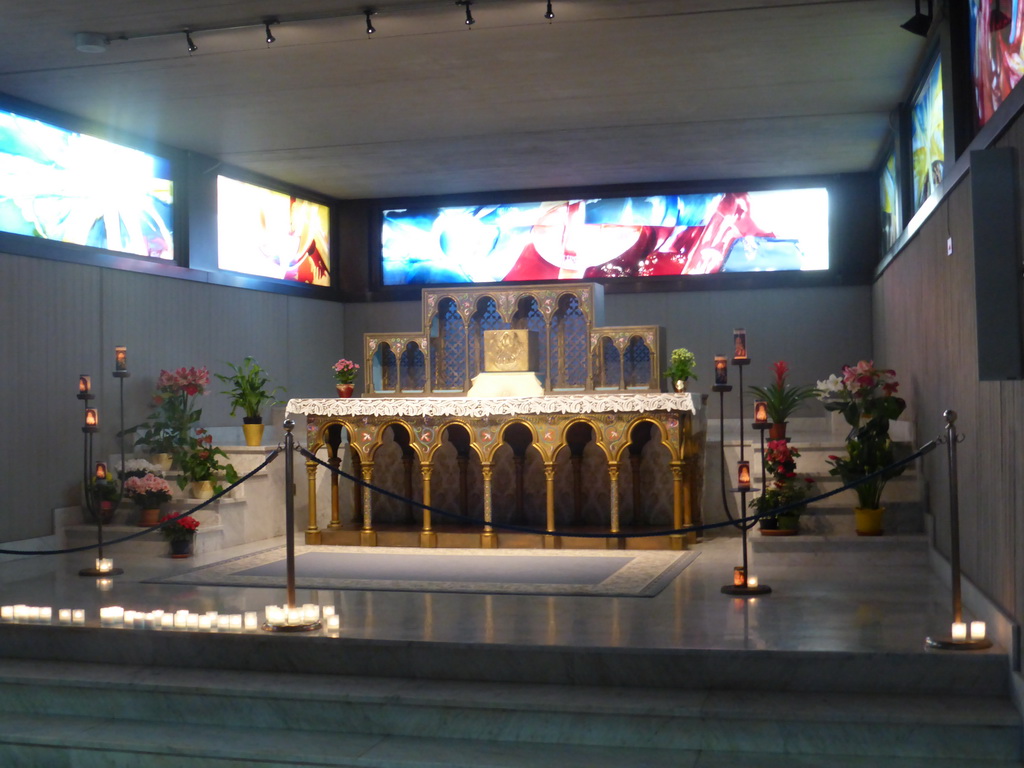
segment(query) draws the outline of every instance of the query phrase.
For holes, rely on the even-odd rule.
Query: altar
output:
[[[603,287],[595,282],[565,284],[442,287],[423,289],[421,327],[408,333],[364,333],[362,398],[291,399],[287,411],[307,418],[306,447],[333,468],[349,467],[351,494],[343,491],[337,474],[330,475],[330,521],[320,526],[317,499],[318,461],[307,461],[309,509],[306,543],[404,546],[561,547],[567,538],[571,547],[683,548],[691,534],[649,535],[698,523],[703,471],[704,409],[690,393],[661,393],[664,338],[661,327],[648,325],[603,326]]]
[[[439,484],[469,527],[475,521],[477,531],[454,546],[540,546],[559,549],[576,532],[568,547],[630,547],[683,549],[693,534],[631,539],[624,532],[626,517],[632,531],[651,530],[653,519],[640,520],[640,511],[665,487],[671,510],[656,528],[677,529],[699,522],[695,514],[704,432],[699,406],[690,393],[627,393],[554,394],[537,397],[392,397],[292,399],[287,412],[307,416],[307,449],[339,468],[347,451],[354,475],[369,485],[380,485],[382,454],[390,443],[401,480],[391,485],[395,493],[422,503],[408,516],[419,526],[414,542],[423,547],[438,547],[436,520],[429,507],[435,506]],[[353,483],[357,520],[348,523],[340,518],[341,487],[337,474],[330,478],[330,522],[322,529],[317,520],[317,461],[307,461],[309,521],[305,534],[307,544],[356,543],[365,546],[402,543],[388,531],[407,531],[406,524],[379,521],[373,494]],[[530,465],[543,468],[543,515],[539,526],[522,525],[522,511],[529,497]],[[581,510],[587,492],[606,484],[607,508],[599,518],[582,519]],[[518,519],[495,505],[495,473],[501,477],[502,503],[521,513]],[[520,519],[520,524],[503,526],[496,520]],[[555,504],[560,498],[563,509],[559,523]],[[469,488],[479,484],[476,504]],[[441,545],[453,546],[451,537]]]

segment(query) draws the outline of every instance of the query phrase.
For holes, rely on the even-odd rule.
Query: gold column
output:
[[[340,517],[339,485],[339,476],[333,472],[331,474],[331,519],[327,529],[333,530],[337,530],[341,528]],[[331,467],[336,470],[340,468],[342,461],[341,457],[329,445],[329,449],[332,454],[328,461]]]
[[[372,525],[372,497],[369,489],[364,486],[362,495],[363,509],[363,527],[360,532],[360,544],[363,546],[376,546],[377,542],[376,534],[373,530]],[[372,483],[373,473],[373,462],[363,462],[361,472],[364,483]]]
[[[305,544],[316,545],[321,543],[321,533],[318,527],[317,517],[316,477],[318,465],[315,461],[307,458],[306,462],[308,497],[308,526],[305,533]],[[293,488],[286,491],[293,492]],[[286,458],[291,461],[291,456]]]
[[[431,511],[428,508],[423,508],[423,526],[420,536],[420,547],[437,548],[437,534],[432,529]],[[433,466],[428,462],[421,462],[420,466],[423,483],[423,502],[426,507],[431,506],[431,477]]]
[[[544,468],[546,483],[546,517],[547,531],[551,532],[555,530],[554,488],[555,468],[555,463],[552,461],[544,461]],[[561,549],[561,536],[544,536],[544,548]]]
[[[619,462],[609,462],[608,468],[610,483],[610,533],[620,533],[620,519],[619,496],[618,482],[620,467]],[[611,549],[624,549],[624,540],[619,537],[606,539],[606,548]]]
[[[484,530],[481,535],[481,548],[496,548],[498,545],[497,536],[494,532],[491,526],[493,509],[492,502],[492,482],[493,464],[490,462],[482,462],[483,489],[484,509],[484,519],[485,523]]]
[[[670,467],[673,478],[673,529],[683,528],[684,523],[683,504],[684,499],[683,470],[682,461],[670,461]],[[682,550],[686,548],[686,544],[689,534],[670,534],[669,538],[670,548],[674,550]]]

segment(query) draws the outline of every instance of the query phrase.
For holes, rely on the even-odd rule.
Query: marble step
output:
[[[105,555],[115,558],[123,553],[152,556],[169,556],[169,546],[158,530],[151,530],[138,537],[124,542],[112,543],[125,536],[139,533],[146,530],[135,525],[112,524],[104,526],[103,530]],[[226,548],[224,527],[219,525],[202,524],[196,533],[193,551],[198,554],[211,552]],[[93,525],[71,525],[63,528],[62,533],[63,547],[72,548],[97,543],[97,528]]]
[[[662,765],[661,758],[678,751],[733,754],[753,751],[776,755],[845,755],[865,757],[957,758],[987,765],[1021,758],[1021,721],[1007,698],[821,693],[798,693],[582,687],[206,671],[0,661],[0,742],[31,732],[38,738],[48,730],[10,727],[24,717],[53,718],[56,741],[96,749],[141,750],[168,723],[190,735],[178,749],[197,749],[192,735],[204,729],[221,732],[214,756],[241,757],[255,746],[248,738],[255,731],[275,743],[269,758],[295,750],[304,757],[307,743],[318,740],[337,749],[359,743],[361,757],[385,740],[429,740],[437,750],[475,753],[484,743],[497,752],[509,747],[629,750],[629,765]],[[401,765],[491,765],[460,759],[438,762],[436,753],[408,752]],[[128,742],[110,732],[134,723]],[[371,761],[359,765],[393,764]]]
[[[818,535],[801,530],[798,536],[764,536],[754,532],[749,540],[754,563],[775,566],[819,566],[844,568],[874,566],[927,566],[929,557],[928,537],[923,533],[889,535],[866,537],[857,536],[851,531],[846,534]],[[800,525],[803,529],[807,521],[802,516]]]

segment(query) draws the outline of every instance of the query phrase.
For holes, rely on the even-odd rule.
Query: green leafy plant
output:
[[[771,513],[775,510],[797,503],[807,498],[812,489],[814,482],[812,478],[798,478],[796,472],[796,460],[800,455],[799,451],[791,447],[787,440],[773,440],[768,442],[764,456],[765,473],[770,479],[770,483],[763,493],[752,500],[748,506],[760,513]],[[783,515],[798,516],[805,507],[797,506],[777,514],[764,514],[762,519],[776,519]]]
[[[262,409],[280,402],[276,397],[277,393],[284,391],[282,387],[276,387],[268,392],[266,388],[269,382],[269,377],[252,356],[246,356],[240,365],[227,363],[234,373],[228,374],[215,374],[217,378],[232,387],[220,393],[230,396],[231,408],[230,415],[234,417],[238,409],[244,413],[243,422],[251,424],[262,423]]]
[[[768,418],[772,424],[781,424],[787,422],[789,417],[805,400],[815,397],[819,393],[815,387],[807,385],[792,385],[787,382],[789,367],[785,361],[777,361],[772,366],[775,373],[775,381],[766,387],[752,386],[748,388],[757,399],[765,401]]]
[[[695,372],[696,363],[694,354],[685,348],[677,348],[672,351],[670,356],[668,368],[661,374],[673,381],[682,380],[687,380],[690,378],[697,379]]]
[[[238,482],[239,477],[231,462],[221,463],[220,458],[227,459],[227,454],[221,449],[212,445],[212,436],[201,428],[196,430],[195,436],[190,438],[190,443],[187,449],[177,455],[182,474],[178,477],[177,482],[180,488],[184,489],[189,482],[212,481],[215,492],[221,492],[219,481],[222,476],[230,483]]]

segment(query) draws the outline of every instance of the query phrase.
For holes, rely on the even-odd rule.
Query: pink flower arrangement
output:
[[[169,396],[183,394],[188,397],[204,394],[210,381],[210,374],[206,367],[182,367],[172,372],[162,369],[157,381],[157,393],[154,397],[154,405],[160,405]]]
[[[340,384],[353,384],[360,366],[352,361],[343,358],[338,360],[332,367],[335,379]]]
[[[827,410],[841,412],[848,423],[855,428],[860,428],[862,419],[882,419],[887,430],[889,420],[899,418],[906,406],[905,401],[896,395],[899,387],[895,370],[876,368],[873,361],[861,360],[855,366],[843,365],[841,375],[832,374],[828,379],[817,382],[817,390]]]
[[[140,508],[147,509],[152,509],[171,500],[171,488],[165,479],[152,474],[148,473],[141,476],[131,476],[123,484],[124,493],[135,501]]]

